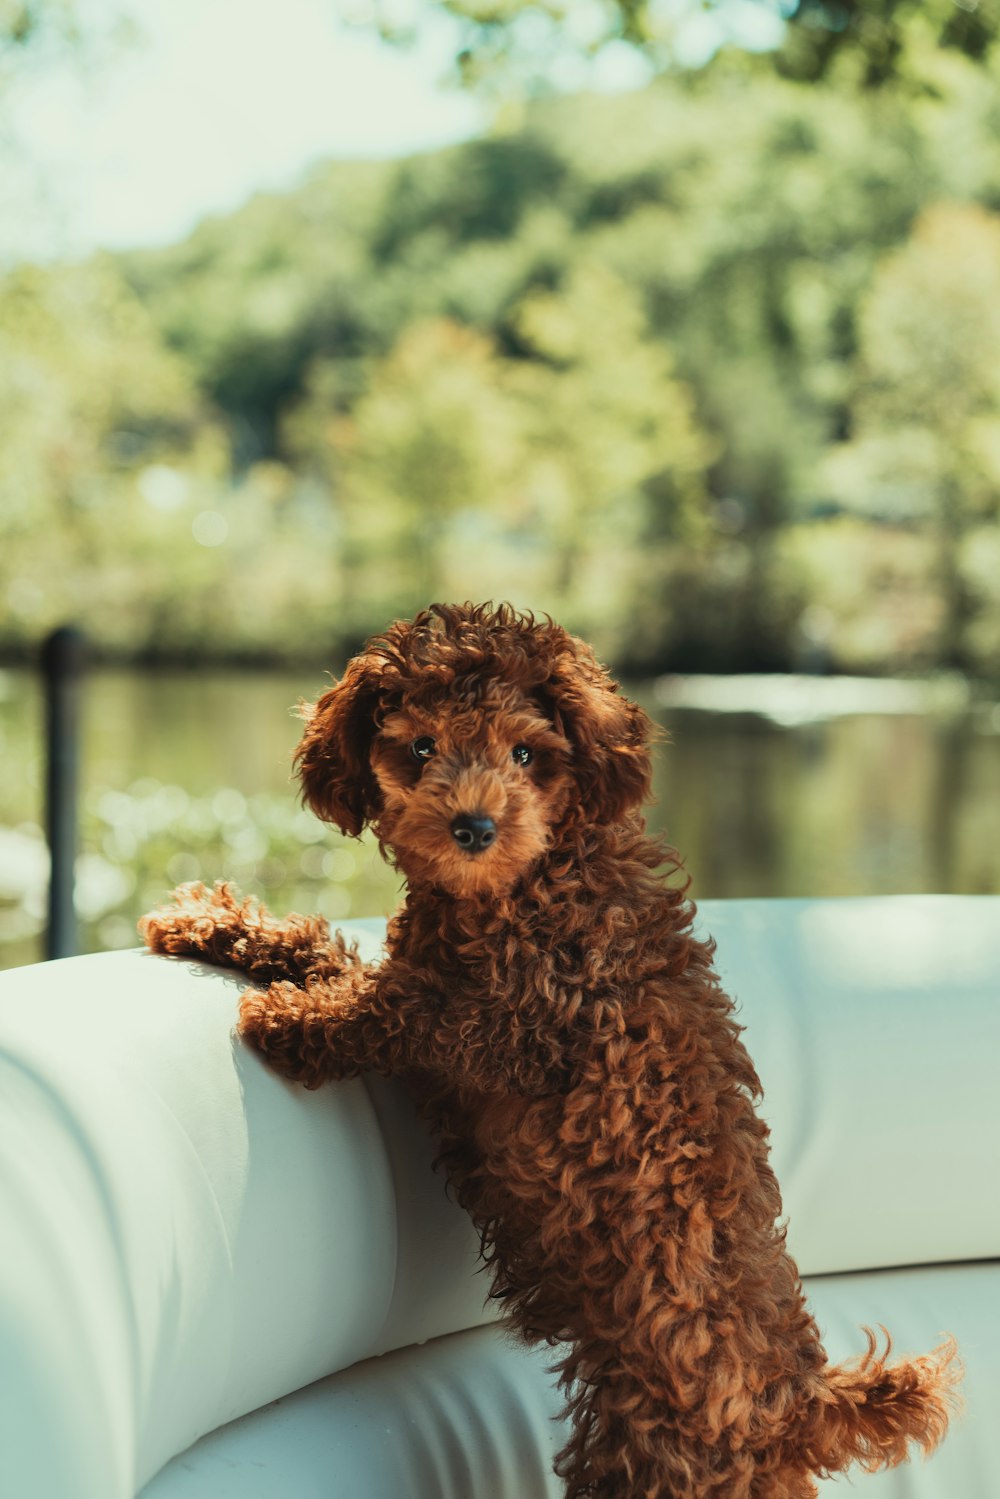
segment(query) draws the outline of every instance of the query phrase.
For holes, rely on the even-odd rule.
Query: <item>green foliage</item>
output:
[[[641,548],[650,542],[683,541],[704,532],[706,473],[715,448],[699,422],[692,391],[678,379],[668,347],[651,335],[640,300],[623,281],[601,265],[581,261],[558,292],[529,292],[511,317],[521,345],[532,356],[518,371],[518,387],[527,402],[531,471],[525,487],[533,507],[533,524],[547,541],[554,567],[553,593],[564,600],[568,617],[610,629],[617,606],[609,590],[603,601],[588,587],[599,560],[618,554],[624,562],[624,582]]]
[[[992,671],[1000,602],[991,581],[1000,487],[998,97],[995,67],[929,51],[922,66],[934,89],[861,92],[844,80],[806,87],[776,76],[769,61],[735,53],[632,94],[554,99],[529,106],[514,129],[398,163],[329,163],[292,194],[262,196],[170,248],[42,271],[25,267],[0,282],[0,486],[0,648],[25,652],[49,625],[74,612],[109,656],[329,659],[429,597],[502,597],[561,616],[633,669],[782,667],[808,656],[818,628],[830,659],[864,669],[952,664]],[[881,610],[859,562],[869,531],[872,557],[894,536],[910,560],[911,613]]]
[[[118,608],[134,613],[137,580],[129,570],[158,545],[154,516],[137,502],[136,475],[176,461],[186,465],[185,485],[222,466],[222,442],[203,410],[189,374],[164,347],[147,311],[128,289],[110,258],[100,257],[86,265],[59,270],[19,269],[0,283],[0,427],[6,436],[0,447],[0,588],[7,603],[0,626],[7,643],[35,636],[55,618],[74,613],[94,622],[99,636],[116,631]]]
[[[975,663],[964,636],[977,611],[977,600],[960,558],[966,536],[977,521],[1000,521],[1000,217],[974,204],[937,204],[919,217],[907,242],[881,260],[859,312],[859,353],[853,441],[832,455],[827,468],[846,503],[908,520],[925,519],[936,535],[942,605],[938,655],[946,664],[961,668]]]
[[[583,64],[613,49],[628,48],[655,70],[671,69],[694,27],[704,34],[708,23],[717,44],[738,43],[746,16],[725,0],[598,0],[576,8],[565,0],[435,0],[436,7],[459,23],[455,54],[456,75],[469,87],[499,91],[544,90],[554,66],[566,68],[567,56]],[[992,55],[1000,29],[1000,0],[795,0],[781,5],[774,0],[753,0],[759,10],[773,19],[778,67],[786,76],[813,83],[834,75],[873,89],[919,76],[919,54],[929,46],[952,51],[980,63]],[[367,19],[385,38],[406,44],[415,41],[420,28],[395,26],[382,0],[369,0]]]
[[[450,527],[461,516],[500,513],[515,484],[524,441],[519,416],[506,385],[506,372],[489,339],[450,320],[413,323],[373,374],[369,388],[348,416],[330,427],[331,457],[359,583],[366,600],[384,599],[387,611],[412,610],[434,596],[442,583],[443,551]]]
[[[382,291],[371,275],[369,243],[385,192],[388,167],[334,163],[316,173],[305,190],[296,196],[261,195],[230,217],[206,220],[186,241],[163,250],[123,256],[122,265],[132,287],[153,312],[166,340],[196,371],[201,388],[229,419],[238,462],[274,454],[280,413],[302,392],[305,369],[320,350],[331,349],[339,360],[355,358],[375,347],[388,347],[399,321],[387,313]]]
[[[850,0],[798,0],[790,14],[788,31],[780,59],[787,74],[806,81],[819,80],[836,68],[852,73],[867,87],[878,87],[895,80],[913,78],[915,57],[928,45],[951,49],[979,62],[987,58],[994,48],[1000,28],[1000,6],[993,0]]]

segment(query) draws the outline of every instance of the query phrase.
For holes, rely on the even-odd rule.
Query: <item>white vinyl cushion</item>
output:
[[[477,1269],[475,1232],[430,1168],[433,1151],[399,1085],[371,1078],[307,1093],[277,1079],[231,1035],[241,977],[135,951],[66,961],[0,974],[0,1494],[35,1499],[130,1499],[171,1457],[222,1425],[362,1360],[427,1339],[463,1351],[496,1333],[451,1342],[447,1336],[484,1323],[486,1282]],[[742,1006],[748,1044],[763,1078],[793,1250],[808,1273],[995,1257],[1000,1239],[997,1184],[1000,1120],[994,1077],[1000,1048],[1000,899],[963,897],[857,901],[704,903],[701,924],[719,937],[719,965]],[[485,1363],[501,1381],[523,1366],[534,1420],[554,1399],[536,1357],[505,1345]],[[393,1409],[416,1443],[434,1441],[432,1408],[397,1402]],[[847,1291],[846,1322],[893,1320],[892,1308]],[[351,1410],[353,1372],[308,1393],[325,1407],[328,1386]],[[386,1371],[424,1368],[420,1350],[385,1361]],[[469,1430],[490,1438],[479,1400],[469,1397]],[[455,1499],[505,1499],[506,1491],[487,1483]],[[290,1496],[335,1490],[302,1486],[259,1491]],[[541,1449],[553,1440],[546,1418],[531,1428]],[[377,950],[380,922],[360,930],[369,952]],[[534,1493],[515,1464],[512,1496]],[[378,1486],[342,1490],[360,1499],[379,1499]],[[949,1326],[946,1296],[933,1335]],[[987,1333],[994,1372],[998,1361],[996,1332]],[[976,1489],[954,1489],[955,1499],[981,1499]]]
[[[548,1370],[551,1353],[520,1348],[497,1327],[481,1327],[363,1363],[212,1434],[170,1464],[144,1489],[140,1499],[561,1499],[550,1462],[567,1434],[561,1419],[562,1403]],[[858,1321],[891,1323],[899,1351],[925,1350],[937,1343],[943,1322],[960,1339],[967,1371],[965,1405],[949,1437],[929,1462],[919,1457],[893,1472],[832,1479],[820,1485],[825,1499],[858,1494],[860,1499],[996,1499],[1000,1486],[994,1415],[1000,1403],[1000,1263],[891,1270],[810,1279],[806,1286],[832,1358],[848,1358],[863,1350]]]
[[[431,1171],[432,1149],[401,1090],[374,1078],[308,1094],[277,1079],[231,1034],[241,977],[138,951],[40,965],[0,976],[0,1494],[54,1499],[128,1499],[168,1458],[216,1426],[373,1353],[483,1321],[486,1281],[477,1271],[477,1235]]]
[[[565,1435],[559,1420],[562,1403],[548,1370],[552,1352],[524,1349],[493,1326],[456,1333],[362,1363],[213,1433],[162,1470],[142,1492],[141,1499],[377,1499],[557,1499],[561,1491],[550,1466]]]
[[[1000,1249],[1000,897],[919,896],[806,901],[755,900],[703,902],[699,926],[718,940],[717,964],[746,1028],[744,1039],[764,1086],[763,1115],[772,1127],[774,1163],[789,1224],[788,1245],[804,1274],[993,1257]]]

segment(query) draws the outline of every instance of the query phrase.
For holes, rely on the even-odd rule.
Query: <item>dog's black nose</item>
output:
[[[492,818],[478,813],[460,815],[452,821],[451,830],[456,841],[466,852],[477,853],[490,846],[496,837],[496,827]]]

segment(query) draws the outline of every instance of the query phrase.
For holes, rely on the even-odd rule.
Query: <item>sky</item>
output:
[[[204,214],[232,209],[257,189],[288,185],[324,156],[395,156],[469,136],[484,126],[483,106],[441,83],[448,59],[447,34],[441,27],[417,50],[401,52],[337,21],[335,0],[129,0],[120,8],[137,21],[137,36],[100,67],[85,73],[71,64],[23,78],[7,101],[9,122],[20,148],[20,160],[11,160],[11,140],[4,141],[6,192],[4,238],[10,240],[18,217],[23,239],[73,250],[166,242],[184,235]]]
[[[255,191],[293,186],[320,159],[339,157],[401,156],[475,135],[490,123],[485,104],[443,83],[452,51],[451,23],[439,16],[422,26],[420,46],[401,51],[338,19],[344,0],[89,0],[93,15],[119,14],[134,21],[135,38],[97,69],[70,64],[40,68],[18,80],[5,96],[6,127],[0,134],[0,258],[52,257],[176,241],[207,214],[231,211]],[[645,79],[641,64],[624,50],[606,55],[589,83],[603,88],[635,87]],[[769,37],[767,8],[751,0],[732,0],[731,11],[752,36]],[[690,33],[693,50],[711,51],[712,38]]]

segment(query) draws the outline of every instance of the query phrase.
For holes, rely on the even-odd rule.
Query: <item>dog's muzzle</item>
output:
[[[492,845],[496,838],[496,826],[492,818],[478,813],[458,815],[451,823],[451,832],[455,840],[464,851],[471,854],[479,853]]]

